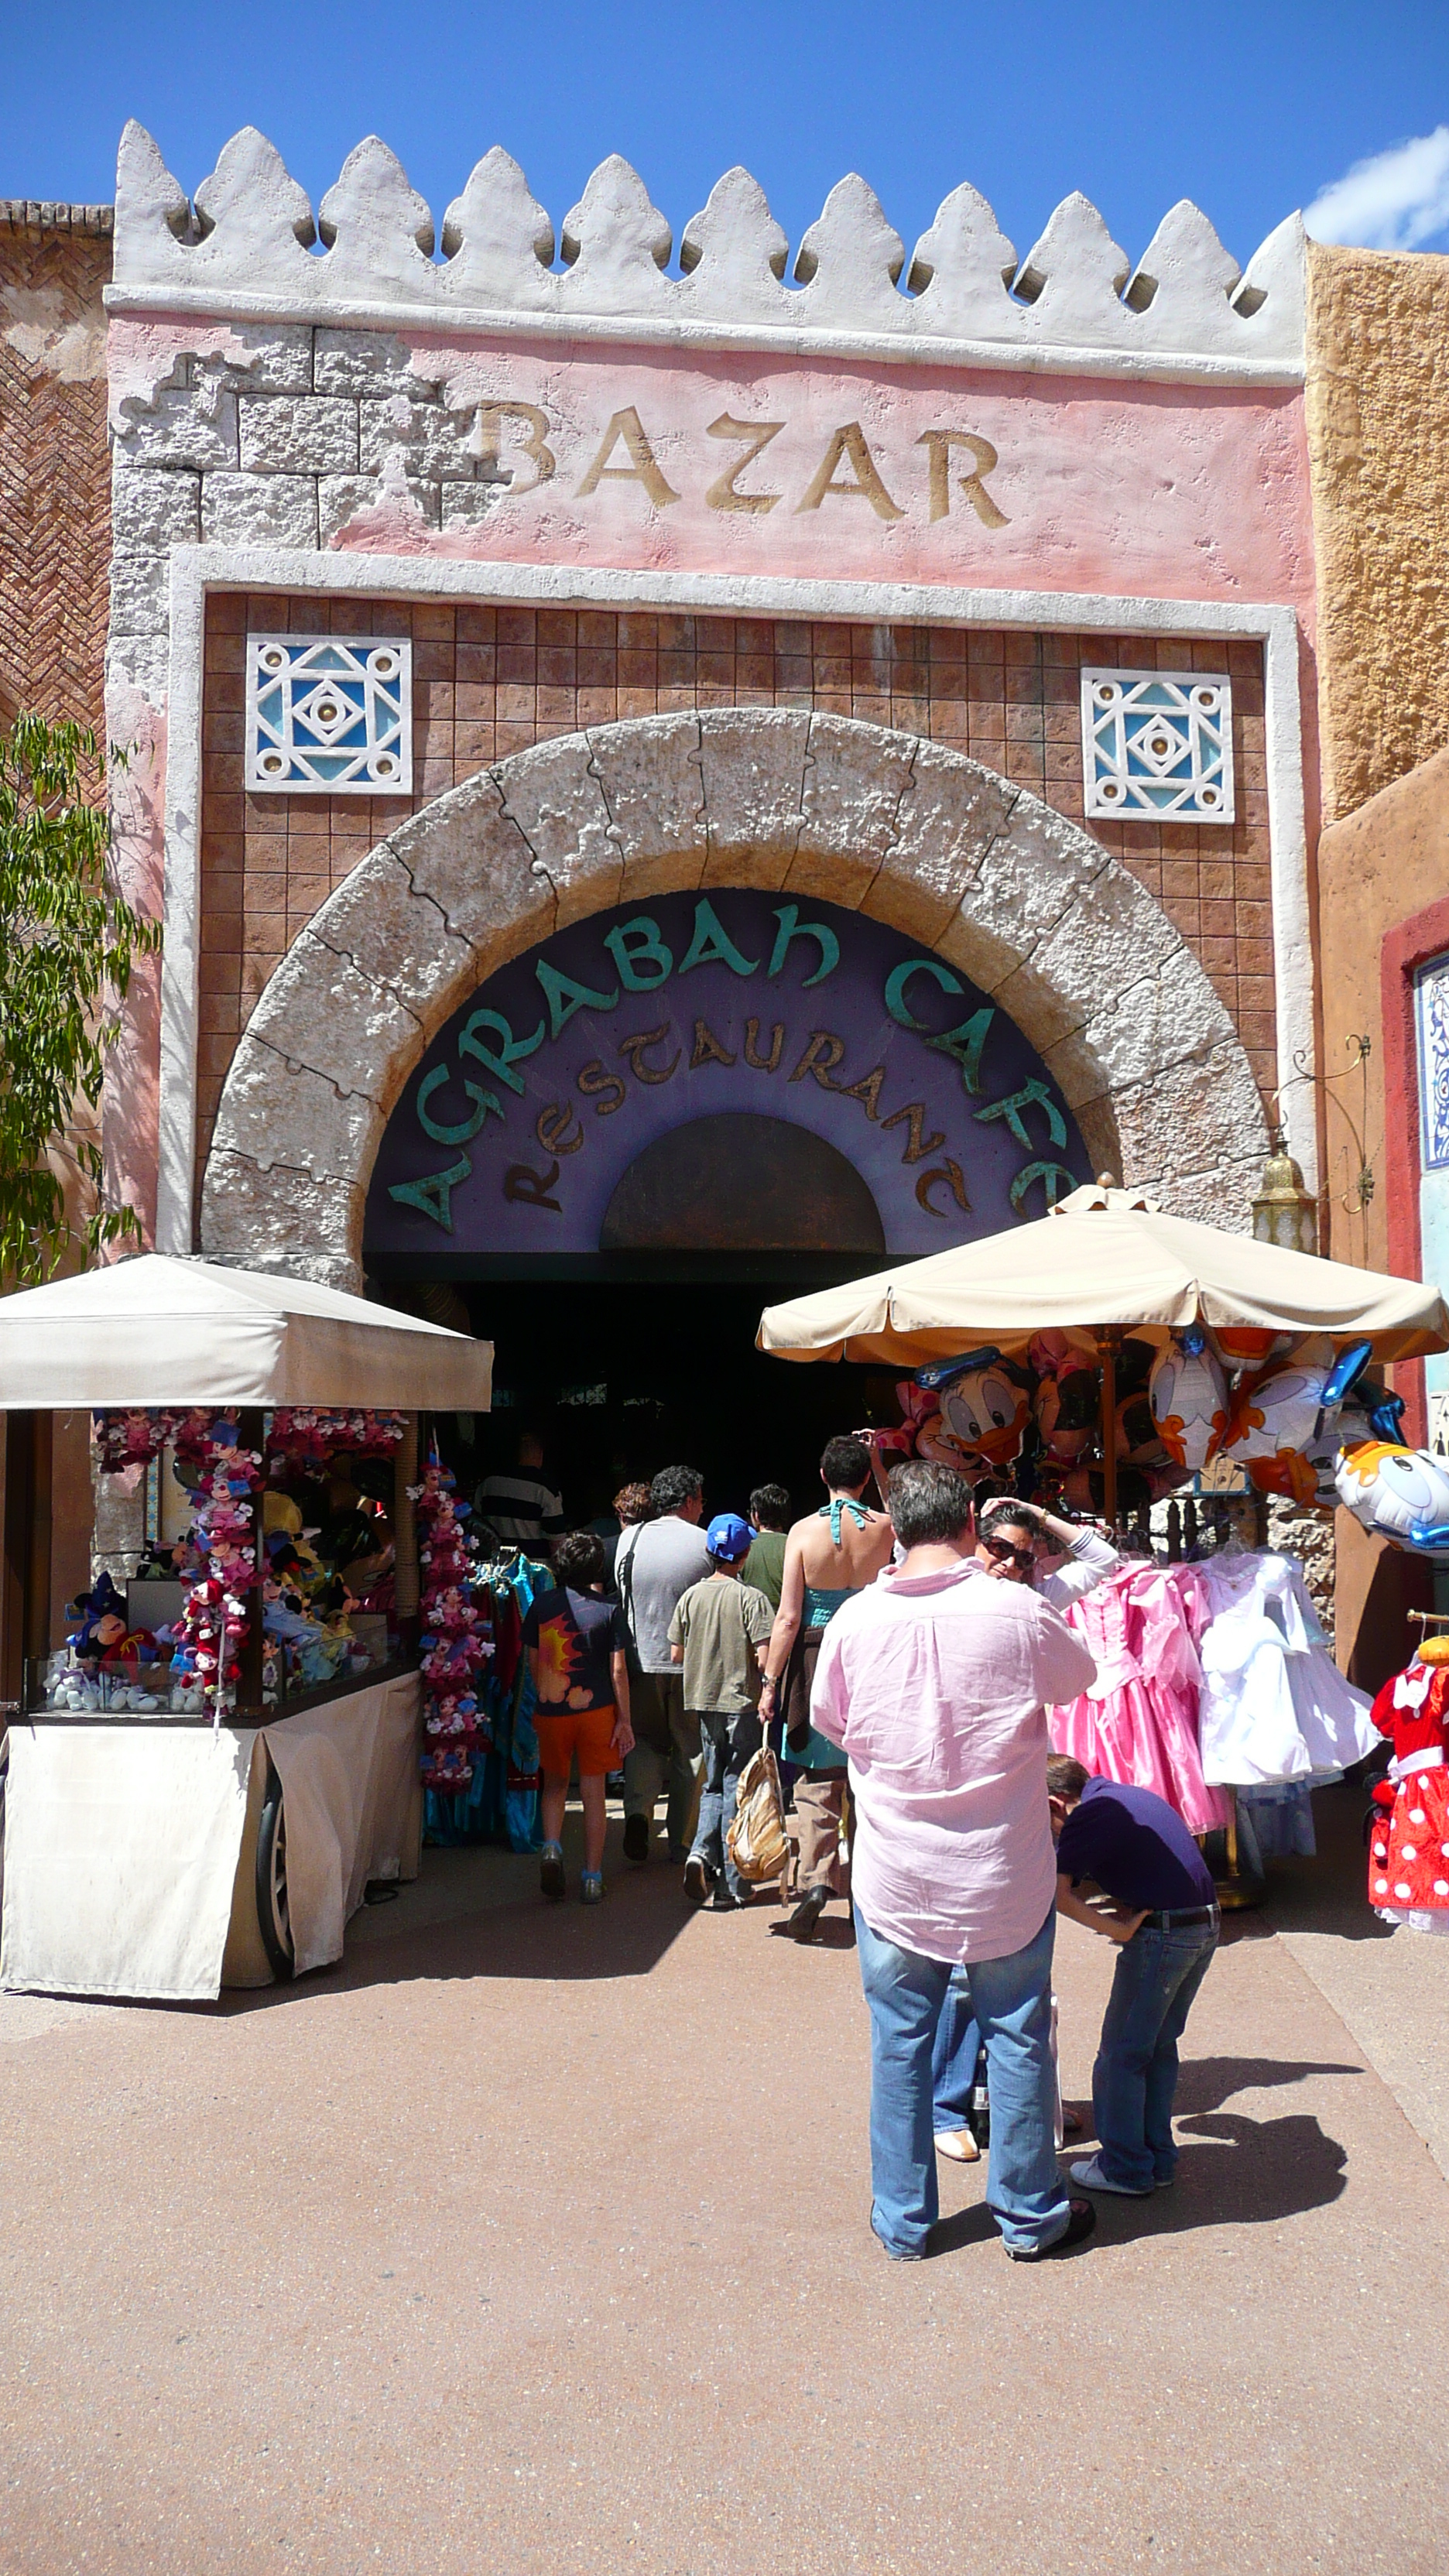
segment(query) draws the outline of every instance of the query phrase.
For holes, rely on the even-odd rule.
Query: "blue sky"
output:
[[[984,190],[1022,255],[1070,188],[1092,196],[1128,254],[1140,253],[1165,208],[1183,194],[1198,200],[1242,261],[1285,213],[1323,199],[1315,225],[1325,236],[1392,246],[1449,248],[1449,11],[1440,0],[1377,0],[1371,12],[1333,0],[1181,8],[1059,0],[889,10],[852,0],[718,0],[705,8],[643,0],[523,6],[332,0],[332,5],[96,0],[0,0],[0,195],[106,201],[113,193],[115,139],[127,114],[150,126],[179,182],[193,194],[230,131],[250,121],[269,135],[316,203],[361,135],[380,132],[438,216],[492,142],[511,150],[558,226],[596,162],[615,149],[634,162],[678,235],[726,166],[747,164],[795,242],[834,181],[854,167],[874,186],[909,249],[949,189],[965,178]]]

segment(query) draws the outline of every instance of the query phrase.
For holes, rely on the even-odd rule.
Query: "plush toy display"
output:
[[[1384,1919],[1418,1930],[1449,1933],[1449,1771],[1446,1767],[1446,1715],[1449,1711],[1449,1637],[1429,1637],[1407,1669],[1385,1684],[1373,1702],[1372,1722],[1395,1747],[1389,1777],[1375,1788],[1369,1835],[1368,1891],[1370,1904]]]
[[[1163,1446],[1178,1468],[1188,1473],[1201,1472],[1225,1426],[1229,1400],[1223,1369],[1208,1347],[1206,1335],[1198,1326],[1173,1335],[1152,1365],[1149,1383],[1149,1403]]]
[[[419,1487],[411,1489],[419,1525],[423,1631],[419,1641],[422,1657],[425,1745],[421,1769],[424,1786],[438,1791],[459,1791],[472,1784],[474,1754],[484,1735],[475,1687],[494,1646],[485,1633],[474,1598],[471,1566],[461,1524],[470,1507],[456,1501],[456,1479],[432,1448]]]
[[[1338,1498],[1371,1535],[1384,1537],[1403,1549],[1429,1556],[1449,1556],[1449,1462],[1426,1450],[1411,1448],[1379,1439],[1340,1453],[1335,1480]]]

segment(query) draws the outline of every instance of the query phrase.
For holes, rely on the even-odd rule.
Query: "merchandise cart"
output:
[[[416,1547],[407,1484],[416,1473],[418,1413],[489,1409],[492,1346],[312,1282],[152,1254],[0,1300],[0,1407],[6,1416],[3,1560],[5,1657],[0,1692],[6,1735],[0,1985],[11,1990],[179,2000],[215,1999],[223,1983],[250,1986],[326,1964],[341,1955],[345,1925],[370,1881],[416,1876],[421,1834]],[[404,1418],[396,1465],[396,1604],[393,1639],[317,1688],[290,1688],[277,1657],[266,1677],[262,1620],[263,1511],[252,1514],[256,1568],[233,1672],[190,1673],[188,1688],[120,1688],[101,1706],[55,1705],[52,1659],[50,1446],[53,1413],[81,1408],[213,1418],[244,1454],[262,1455],[277,1408],[385,1409]]]

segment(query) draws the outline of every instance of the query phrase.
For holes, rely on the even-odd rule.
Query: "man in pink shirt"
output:
[[[814,1680],[812,1723],[846,1752],[858,1822],[852,1876],[862,1981],[872,2018],[872,2229],[894,2259],[919,2259],[938,2214],[931,2051],[953,1969],[964,1964],[987,2055],[992,2117],[987,2198],[1012,2258],[1033,2261],[1081,2243],[1095,2225],[1091,2204],[1067,2199],[1056,2166],[1049,2004],[1057,1879],[1046,1784],[1046,1706],[1080,1695],[1096,1675],[1092,1657],[1055,1610],[1027,1587],[992,1581],[975,1561],[969,1484],[953,1469],[918,1459],[896,1469],[890,1478],[890,1512],[904,1557],[838,1611],[826,1632]]]

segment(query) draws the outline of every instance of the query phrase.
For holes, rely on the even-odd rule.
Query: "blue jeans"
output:
[[[1067,2226],[1070,2211],[1054,2154],[1055,2079],[1050,2049],[1051,1972],[1055,1927],[1054,1907],[1036,1937],[1014,1955],[965,1965],[969,2008],[980,2026],[987,2054],[992,2113],[987,2198],[1007,2245],[1025,2249],[1053,2244]],[[934,2139],[932,2048],[954,1970],[951,1965],[896,1946],[876,1935],[856,1908],[856,1927],[862,1982],[872,2019],[872,2228],[889,2253],[919,2256],[939,2212]]]
[[[699,1712],[697,1720],[705,1763],[697,1824],[690,1857],[701,1859],[716,1877],[723,1871],[730,1891],[738,1898],[745,1888],[728,1853],[725,1833],[736,1812],[738,1783],[741,1772],[763,1741],[761,1723],[755,1710],[734,1713]]]
[[[1143,2193],[1173,2176],[1178,2158],[1170,2121],[1179,2068],[1177,2043],[1218,1944],[1217,1924],[1195,1924],[1162,1931],[1144,1923],[1129,1942],[1120,1947],[1093,2074],[1093,2103],[1103,2174],[1111,2181]]]
[[[981,2030],[971,2004],[965,1971],[953,1975],[938,2021],[933,2050],[933,2126],[936,2134],[958,2131],[968,2126],[972,2097],[981,2051]]]

